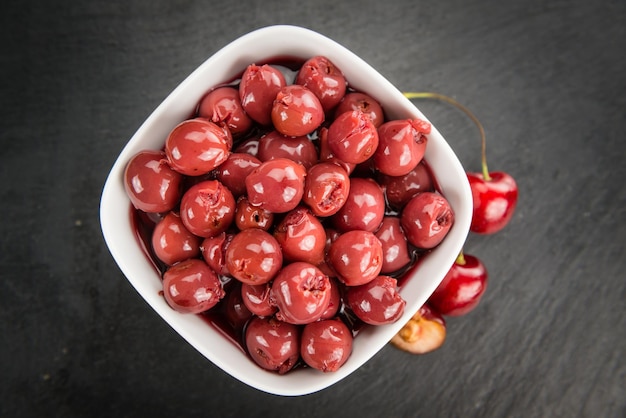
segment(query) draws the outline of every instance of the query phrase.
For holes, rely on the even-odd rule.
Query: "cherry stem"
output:
[[[484,129],[481,123],[475,115],[466,107],[451,97],[439,93],[431,92],[404,92],[403,95],[409,99],[437,99],[448,103],[464,112],[475,124],[478,128],[481,136],[481,153],[482,159],[481,161],[483,178],[486,182],[491,180],[487,166],[486,153],[486,137]]]
[[[465,265],[466,263],[466,262],[463,251],[461,251],[457,257],[455,261],[455,263],[461,265]]]

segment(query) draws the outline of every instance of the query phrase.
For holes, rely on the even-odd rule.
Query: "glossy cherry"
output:
[[[466,254],[460,254],[455,262],[433,294],[431,296],[428,301],[429,305],[443,315],[454,316],[459,316],[467,314],[475,308],[479,303],[487,288],[488,278],[488,274],[484,265],[477,257]]]
[[[189,176],[198,176],[206,174],[221,164],[227,159],[231,149],[233,140],[229,130],[203,118],[195,118],[180,122],[169,134],[165,143],[165,151],[169,165],[176,171]]]
[[[254,285],[243,283],[241,286],[241,295],[244,305],[254,314],[258,316],[271,316],[277,311],[277,307],[270,304],[270,295],[271,285],[268,283],[258,285]]]
[[[184,177],[168,165],[165,153],[161,151],[144,150],[137,153],[129,161],[124,172],[124,185],[126,192],[134,207],[144,212],[151,213],[167,212],[172,209],[178,204],[181,194],[181,185]]]
[[[493,234],[503,229],[509,222],[514,214],[518,198],[518,188],[516,183],[512,176],[504,172],[494,172],[488,173],[488,178],[482,173],[472,173],[468,172],[467,175],[472,193],[473,203],[473,214],[470,229],[473,232],[481,234]]]
[[[335,228],[341,231],[346,231],[359,229],[372,232],[378,228],[385,214],[385,202],[383,190],[373,179],[355,177],[350,180],[349,192],[345,202],[332,218],[333,224]]]
[[[427,142],[427,135],[431,129],[431,124],[420,119],[403,119],[401,120],[394,120],[386,122],[378,128],[379,143],[373,158],[374,166],[382,173],[391,176],[402,176],[407,174],[413,170],[421,161],[426,150]]]
[[[344,112],[357,110],[362,112],[369,116],[374,126],[378,128],[384,121],[384,113],[380,104],[372,97],[362,92],[350,92],[345,95],[335,109],[335,116],[337,116]]]
[[[159,260],[168,265],[172,265],[176,263],[187,259],[197,257],[200,253],[200,242],[201,238],[191,233],[184,225],[177,212],[169,212],[156,225],[153,231],[152,238],[152,247],[155,254]]]
[[[388,216],[383,219],[380,227],[375,234],[381,243],[383,252],[383,263],[381,273],[386,274],[395,272],[400,270],[406,266],[411,262],[411,255],[404,231],[402,229],[399,218],[395,216]]]
[[[317,163],[318,158],[318,154],[314,144],[307,136],[288,137],[276,131],[272,131],[259,139],[259,146],[257,156],[261,161],[266,161],[278,158],[286,158],[301,164],[307,169]]]
[[[254,317],[250,322],[246,328],[245,337],[245,345],[250,356],[261,368],[283,374],[289,371],[297,364],[300,354],[300,330],[298,326],[280,321],[273,317]]]
[[[257,228],[250,228],[237,233],[233,238],[226,249],[225,258],[225,263],[228,270],[233,277],[244,283],[255,284],[263,284],[268,282],[274,278],[282,266],[283,258],[280,246],[274,237],[267,232]]]
[[[183,313],[198,313],[203,312],[213,307],[226,295],[216,274],[203,260],[197,259],[189,259],[176,264],[168,269],[163,276],[163,290],[165,299],[172,308]]]
[[[382,244],[372,232],[361,230],[353,230],[342,234],[331,244],[328,253],[328,261],[335,272],[337,272],[339,280],[349,286],[357,286],[367,283],[372,280],[380,273],[383,263],[383,253]]]
[[[225,276],[230,274],[226,265],[225,256],[227,249],[235,234],[223,232],[213,237],[208,237],[203,240],[200,246],[201,254],[206,263],[218,274]]]
[[[206,118],[216,124],[228,128],[233,137],[238,137],[248,132],[252,126],[252,121],[243,109],[237,88],[229,86],[223,86],[210,91],[200,102],[198,108],[198,116]]]
[[[233,196],[229,189],[216,180],[206,180],[198,183],[189,188],[182,197],[180,205],[180,216],[183,223],[189,231],[198,236],[203,237],[207,237],[214,236],[226,231],[233,221],[235,213],[235,201]]]
[[[280,270],[273,281],[270,293],[270,303],[278,308],[276,315],[277,319],[293,324],[307,324],[318,320],[325,312],[330,302],[331,290],[328,277],[315,266],[309,263],[299,261],[287,265]]]
[[[248,199],[251,204],[260,206],[264,209],[274,213],[284,213],[296,208],[300,202],[304,193],[304,185],[306,170],[302,165],[286,158],[278,158],[271,160],[265,161],[248,175],[245,180]]]
[[[242,75],[239,87],[240,100],[245,111],[250,118],[262,125],[270,125],[272,121],[271,117],[272,107],[277,94],[286,84],[286,80],[281,72],[270,65],[260,65],[251,64],[246,69]]]
[[[258,153],[259,143],[259,139],[257,136],[253,136],[237,144],[234,150],[235,153],[240,153],[247,154],[252,156],[257,157]]]
[[[260,166],[262,162],[256,157],[250,154],[241,152],[237,152],[230,154],[226,161],[216,168],[213,172],[216,178],[231,191],[234,197],[238,197],[246,193],[245,182],[245,178],[256,168]]]
[[[267,231],[273,226],[274,214],[258,206],[250,204],[248,199],[245,195],[239,197],[236,204],[235,217],[235,224],[239,230],[242,230],[252,228],[258,228]]]
[[[281,246],[284,259],[288,261],[304,261],[316,265],[320,263],[324,260],[324,253],[326,241],[326,235],[324,227],[318,218],[312,214],[310,210],[301,206],[287,213],[274,230],[274,236]]]
[[[434,191],[433,179],[423,159],[414,169],[407,174],[402,176],[390,176],[379,174],[378,179],[379,184],[383,187],[387,202],[393,209],[398,210],[404,207],[409,200],[419,193],[427,191],[428,192]]]
[[[355,110],[338,115],[328,128],[327,140],[329,149],[333,155],[345,162],[357,164],[365,161],[372,156],[378,147],[379,139],[377,130],[369,116],[359,110]]]
[[[241,283],[232,280],[232,283],[228,283],[228,290],[226,296],[217,308],[224,314],[226,320],[235,332],[233,335],[241,336],[246,325],[253,317],[254,315],[246,306],[243,302],[240,290]]]
[[[322,217],[331,216],[338,212],[345,203],[348,197],[350,190],[350,180],[349,175],[344,168],[339,165],[328,162],[321,162],[308,169],[305,181],[303,200],[315,215]]]
[[[322,106],[324,111],[328,111],[337,105],[344,96],[346,91],[347,83],[346,79],[341,71],[331,60],[324,56],[315,56],[304,62],[297,74],[294,83],[305,86],[317,96]]]
[[[279,90],[273,103],[271,113],[271,117],[274,128],[283,135],[296,137],[306,135],[312,132],[319,127],[324,120],[324,110],[317,96],[306,87],[299,85],[288,85]]]
[[[319,162],[327,162],[341,166],[349,175],[353,171],[357,164],[353,163],[349,163],[339,158],[332,152],[328,143],[328,128],[323,126],[318,130],[319,146]]]
[[[353,337],[351,331],[340,319],[328,319],[314,322],[304,326],[301,337],[301,348],[300,350],[302,358],[307,365],[323,372],[335,372],[345,363],[352,353]]]
[[[372,325],[380,325],[389,324],[397,321],[404,312],[406,302],[398,292],[397,283],[396,279],[389,276],[382,275],[375,278],[364,285],[349,287],[346,293],[346,298],[347,304],[354,314],[365,323]]]
[[[454,213],[449,203],[442,195],[432,192],[424,192],[418,194],[409,201],[404,208],[401,215],[401,225],[409,242],[416,247],[423,249],[427,249],[434,248],[445,238],[454,222]]]
[[[327,308],[322,315],[320,319],[330,319],[335,317],[339,311],[342,305],[341,297],[341,293],[340,289],[339,284],[334,278],[329,277],[330,291],[330,300]]]

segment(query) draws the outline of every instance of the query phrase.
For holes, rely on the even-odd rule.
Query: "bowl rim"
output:
[[[446,238],[429,256],[400,290],[401,295],[416,291],[421,286],[420,296],[407,301],[404,315],[396,323],[377,327],[365,327],[355,340],[351,357],[337,372],[323,373],[307,368],[302,368],[281,376],[261,369],[225,338],[217,332],[207,332],[207,328],[216,331],[196,315],[180,314],[169,307],[159,293],[160,275],[144,254],[142,260],[136,258],[141,250],[131,228],[127,230],[130,220],[130,202],[125,195],[123,183],[123,171],[129,158],[142,149],[161,149],[165,139],[164,134],[188,116],[199,100],[210,88],[230,80],[250,63],[270,60],[277,56],[291,56],[304,59],[314,55],[326,55],[346,74],[351,86],[366,91],[377,99],[391,118],[416,117],[429,121],[426,116],[392,84],[369,64],[345,47],[324,35],[304,27],[289,25],[273,25],[254,30],[230,42],[203,62],[169,94],[145,120],[123,148],[112,167],[103,187],[100,205],[100,220],[103,237],[112,256],[125,277],[149,305],[178,333],[211,362],[233,377],[250,386],[271,394],[287,396],[298,396],[317,392],[338,382],[352,373],[374,356],[426,301],[441,281],[461,250],[468,234],[472,210],[471,192],[464,169],[448,143],[433,124],[425,157],[436,176],[443,195],[448,199],[455,212],[455,221]],[[431,276],[427,281],[420,272],[427,270]],[[224,352],[224,344],[230,344],[232,353]],[[248,360],[249,365],[241,365],[242,355]],[[123,201],[127,204],[125,208],[119,207]],[[277,51],[269,54],[265,50]],[[214,80],[208,84],[207,78]]]

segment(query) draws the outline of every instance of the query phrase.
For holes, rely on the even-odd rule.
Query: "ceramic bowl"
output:
[[[276,57],[293,57],[303,60],[316,55],[325,55],[341,69],[352,87],[367,92],[380,102],[389,118],[404,118],[417,117],[428,120],[402,93],[366,62],[338,43],[316,32],[299,27],[281,25],[259,29],[240,37],[217,52],[203,63],[176,88],[144,122],[122,150],[111,170],[103,189],[100,210],[102,232],[111,254],[121,270],[135,289],[156,312],[184,339],[215,365],[242,382],[262,391],[278,395],[293,396],[308,394],[327,388],[350,375],[376,354],[425,302],[439,284],[461,250],[468,234],[472,210],[472,198],[464,169],[451,148],[434,126],[428,137],[428,144],[425,156],[440,187],[441,191],[449,201],[455,213],[455,223],[442,243],[426,257],[414,274],[401,288],[401,294],[407,302],[404,315],[394,324],[382,326],[366,326],[355,338],[352,355],[337,372],[325,373],[309,368],[298,368],[284,375],[280,375],[260,369],[246,354],[197,315],[178,313],[168,306],[160,292],[162,288],[160,275],[146,256],[134,232],[130,214],[130,203],[123,186],[123,171],[130,158],[143,149],[162,149],[166,136],[172,128],[192,114],[201,97],[216,85],[233,80],[251,63],[262,63]]]

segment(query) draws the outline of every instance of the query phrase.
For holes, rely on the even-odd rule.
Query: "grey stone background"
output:
[[[626,38],[626,4],[622,1],[408,1],[312,2],[262,1],[8,1],[0,5],[0,194],[0,416],[129,417],[215,416],[504,417],[622,417],[626,415],[625,205],[626,61],[623,49]],[[127,282],[108,253],[100,231],[98,215],[100,194],[107,174],[119,151],[153,109],[196,67],[224,45],[252,29],[279,23],[301,25],[323,33],[357,53],[403,91],[434,91],[452,96],[475,112],[487,130],[489,169],[507,171],[515,177],[520,189],[520,204],[511,225],[495,236],[470,236],[464,250],[481,258],[490,270],[490,285],[481,305],[467,317],[448,319],[448,338],[442,348],[425,356],[412,356],[388,346],[357,372],[328,389],[305,397],[286,398],[265,394],[236,381],[202,357],[155,314]],[[424,101],[417,103],[453,146],[467,170],[480,170],[479,133],[463,113],[442,103]]]

